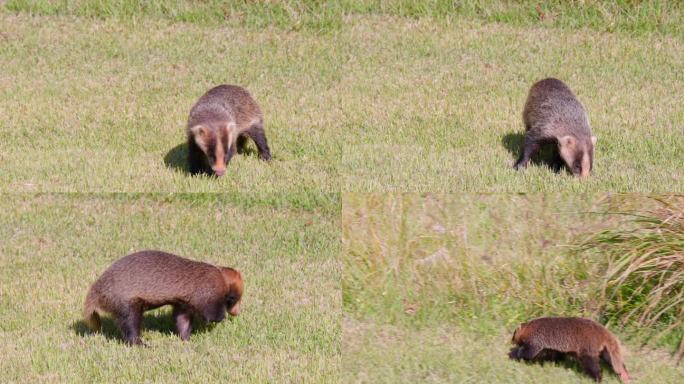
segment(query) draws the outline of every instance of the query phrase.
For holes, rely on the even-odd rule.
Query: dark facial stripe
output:
[[[222,128],[220,132],[220,138],[223,145],[224,150],[224,154],[228,153],[229,149],[228,134],[227,128]],[[224,157],[227,162],[227,156],[224,155]]]
[[[206,140],[206,145],[207,155],[210,155],[212,158],[215,153],[216,147],[216,138],[213,134],[209,134]]]

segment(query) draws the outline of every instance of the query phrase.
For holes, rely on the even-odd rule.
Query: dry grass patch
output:
[[[601,294],[608,259],[600,247],[590,252],[578,252],[577,244],[593,233],[624,233],[609,231],[621,228],[623,216],[608,215],[604,207],[619,200],[611,195],[543,194],[522,195],[500,194],[487,195],[465,194],[343,194],[342,233],[344,275],[342,292],[346,318],[343,323],[343,364],[350,367],[348,382],[393,382],[405,377],[428,382],[566,382],[589,381],[574,364],[527,365],[508,362],[507,356],[512,332],[519,323],[538,316],[586,316],[606,323],[610,308],[622,301]],[[645,339],[635,324],[608,322],[609,328],[620,336],[628,351],[627,364],[634,381],[675,383],[684,379],[684,373],[670,355],[675,344],[672,340]],[[623,198],[636,206],[642,206],[638,197],[629,194]],[[674,295],[662,305],[676,303],[678,290]],[[618,377],[606,374],[607,382],[618,382]],[[615,255],[626,255],[632,244],[620,254],[619,246]],[[648,350],[638,344],[647,341]]]

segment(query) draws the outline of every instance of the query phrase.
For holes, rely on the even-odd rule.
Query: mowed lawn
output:
[[[472,194],[348,194],[343,197],[342,226],[342,262],[345,273],[342,285],[344,316],[342,323],[342,382],[387,383],[403,382],[460,383],[592,383],[573,362],[543,365],[518,363],[508,359],[512,334],[518,324],[538,316],[596,316],[603,302],[600,286],[606,259],[599,254],[576,254],[573,246],[593,232],[616,225],[621,217],[601,215],[604,194],[577,195],[568,193],[519,195],[505,194],[484,195]],[[670,338],[641,336],[613,324],[609,326],[623,342],[626,364],[635,383],[681,383],[684,379],[684,368],[672,357],[681,336]],[[604,366],[604,383],[619,383],[619,378]]]
[[[665,34],[616,32],[609,33],[587,28],[555,28],[532,24],[498,23],[456,16],[448,19],[349,13],[328,29],[209,23],[185,23],[144,16],[131,19],[71,16],[32,16],[0,9],[0,183],[3,189],[25,191],[232,192],[266,198],[276,193],[290,200],[317,202],[325,192],[412,191],[675,191],[684,187],[684,73],[684,43],[677,31]],[[203,92],[219,83],[239,84],[249,88],[265,113],[266,132],[275,159],[269,164],[259,161],[255,153],[235,157],[225,178],[191,177],[184,171],[185,124],[190,107]],[[530,84],[549,75],[564,79],[585,105],[597,140],[593,178],[581,184],[566,172],[555,173],[540,161],[520,173],[510,169],[521,148],[523,129],[521,113]]]
[[[351,27],[350,38],[355,41],[355,58],[346,74],[345,110],[354,111],[355,119],[349,130],[353,145],[344,145],[341,170],[344,180],[343,189],[349,191],[445,191],[670,191],[681,190],[684,184],[684,110],[681,105],[684,94],[684,40],[674,37],[635,37],[585,30],[561,30],[536,27],[517,27],[506,24],[468,22],[457,19],[445,26],[428,20],[411,21],[398,19],[376,18],[359,21]],[[542,162],[518,173],[510,168],[520,152],[524,130],[522,112],[529,88],[534,82],[547,77],[556,77],[564,80],[585,106],[594,134],[598,137],[593,176],[587,183],[579,183],[566,172],[555,173]]]
[[[0,136],[1,184],[5,190],[33,191],[120,192],[232,192],[265,198],[277,194],[298,199],[314,199],[324,193],[339,191],[337,171],[342,147],[337,133],[344,120],[333,88],[339,73],[339,63],[330,48],[332,43],[312,35],[239,29],[201,27],[196,25],[149,20],[127,22],[70,17],[31,17],[25,14],[15,15],[0,11]],[[273,159],[269,164],[259,160],[252,142],[250,154],[234,156],[225,178],[191,177],[185,171],[186,122],[190,108],[202,94],[212,87],[224,83],[245,86],[261,106]]]
[[[222,196],[185,195],[140,197],[119,195],[19,195],[4,195],[0,207],[0,332],[3,341],[0,347],[0,382],[11,382],[235,382],[338,382],[340,347],[339,229],[336,217],[295,210],[264,208],[235,208]],[[160,249],[194,259],[238,268],[244,276],[246,287],[240,316],[208,328],[198,323],[189,341],[183,342],[174,333],[169,307],[146,313],[142,335],[148,348],[129,347],[123,344],[113,321],[105,321],[102,333],[88,334],[80,321],[83,301],[90,285],[113,261],[131,252],[144,249]]]

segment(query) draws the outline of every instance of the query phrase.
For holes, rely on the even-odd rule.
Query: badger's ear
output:
[[[576,141],[576,140],[573,136],[567,135],[560,138],[559,139],[559,145],[562,147],[567,148],[571,148],[575,147]]]
[[[201,138],[206,138],[208,134],[208,129],[202,125],[196,125],[190,128],[190,130],[193,136]]]
[[[597,141],[597,137],[595,136],[591,136],[591,141],[593,146],[595,146]]]
[[[516,337],[516,336],[520,330],[522,326],[523,325],[519,325],[515,330],[512,337],[511,342],[515,343]]]
[[[242,295],[244,288],[244,282],[241,273],[237,270],[232,268],[226,267],[220,267],[221,271],[223,275],[225,282],[228,287],[231,287],[236,290],[239,295]]]

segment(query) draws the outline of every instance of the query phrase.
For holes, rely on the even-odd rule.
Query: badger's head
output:
[[[523,333],[524,333],[523,328],[525,324],[520,324],[515,330],[511,340],[511,343],[516,344],[520,344],[522,343]]]
[[[511,339],[511,343],[517,345],[510,350],[508,355],[510,359],[518,360],[522,358],[522,352],[524,351],[524,347],[522,346],[523,342],[524,332],[524,328],[525,324],[520,324],[516,329]]]
[[[561,157],[567,166],[574,175],[583,179],[590,175],[593,165],[594,146],[597,140],[595,136],[591,136],[584,139],[580,139],[574,136],[569,135],[558,138],[558,148]]]
[[[220,267],[225,283],[228,289],[225,298],[226,309],[231,316],[237,316],[240,312],[240,306],[241,300],[244,290],[244,282],[241,273],[235,269],[227,267]]]
[[[221,176],[225,174],[227,164],[230,159],[229,152],[236,127],[234,122],[219,122],[213,123],[209,122],[196,125],[190,128],[189,132],[197,146],[203,151],[206,156],[209,165],[216,176]]]

